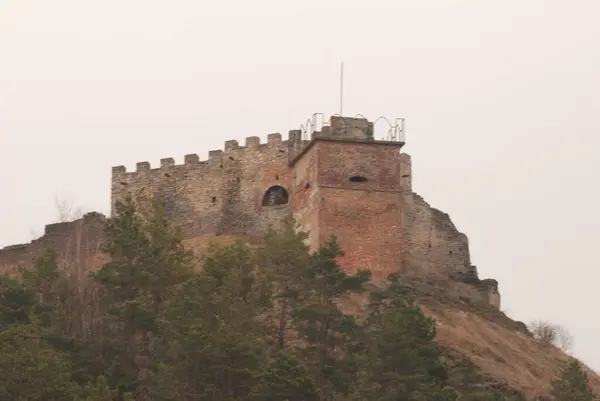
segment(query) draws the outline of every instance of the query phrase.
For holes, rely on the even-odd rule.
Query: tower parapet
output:
[[[402,194],[401,165],[399,151],[405,142],[397,140],[376,140],[374,136],[374,124],[365,118],[333,116],[322,128],[311,133],[311,139],[291,161],[290,166],[294,171],[294,194],[293,211],[299,224],[311,234],[309,240],[311,248],[316,249],[333,234],[337,237],[345,254],[340,262],[345,269],[349,271],[365,268],[370,270],[375,278],[383,278],[400,268],[402,253]]]
[[[353,118],[334,116],[330,120],[330,125],[325,127],[320,133],[315,133],[314,137],[327,137],[345,139],[368,140],[374,140],[374,128],[373,123],[364,118]]]

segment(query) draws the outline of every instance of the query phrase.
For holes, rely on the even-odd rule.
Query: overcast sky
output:
[[[407,152],[413,156],[413,187],[433,206],[449,213],[458,228],[469,236],[472,257],[482,276],[499,279],[504,310],[513,318],[523,320],[544,319],[566,326],[575,338],[575,355],[600,370],[600,320],[597,315],[599,266],[600,192],[598,186],[600,131],[600,2],[596,0],[402,0],[202,1],[100,0],[0,0],[0,246],[28,241],[56,216],[55,197],[69,199],[88,210],[109,211],[111,166],[123,164],[133,170],[137,161],[149,161],[155,168],[162,157],[174,157],[179,164],[186,153],[198,153],[203,160],[210,149],[221,149],[225,140],[279,132],[285,135],[315,113],[336,114],[339,110],[339,62],[345,61],[344,115],[364,114],[368,119],[405,117],[407,127]]]

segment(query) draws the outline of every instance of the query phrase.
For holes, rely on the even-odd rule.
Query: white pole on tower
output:
[[[344,64],[345,63],[341,62],[340,81],[340,110],[339,112],[340,116],[343,116],[343,94],[344,74]]]

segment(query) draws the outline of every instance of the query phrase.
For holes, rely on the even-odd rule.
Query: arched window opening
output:
[[[273,206],[285,204],[289,203],[289,195],[286,189],[280,186],[276,185],[269,188],[264,194],[262,202],[262,206]]]
[[[368,181],[366,177],[358,175],[354,175],[349,178],[349,181],[354,182],[366,182]]]

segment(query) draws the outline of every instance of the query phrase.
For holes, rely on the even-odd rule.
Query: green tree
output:
[[[117,386],[121,393],[135,390],[137,399],[147,399],[147,383],[151,375],[153,357],[152,340],[157,331],[159,315],[166,301],[192,273],[191,254],[184,249],[180,231],[170,224],[160,204],[156,202],[136,202],[130,197],[116,204],[116,215],[106,223],[106,239],[103,249],[112,259],[98,271],[95,277],[104,292],[103,303],[107,316],[104,320],[104,341],[101,347],[104,353],[104,359],[108,362],[107,377],[112,386]]]
[[[71,366],[65,355],[53,349],[41,336],[40,328],[30,324],[12,326],[0,332],[0,399],[9,401],[13,400],[42,401],[69,401],[73,398],[70,395],[76,386],[71,381]]]
[[[589,379],[582,366],[578,360],[572,358],[561,367],[559,375],[552,382],[552,388],[551,393],[556,401],[593,401],[597,399],[589,384]]]
[[[156,400],[180,399],[185,398],[209,400],[246,400],[250,397],[267,359],[264,325],[260,322],[259,315],[264,309],[260,286],[257,279],[255,261],[252,251],[240,242],[231,245],[211,248],[204,261],[204,270],[198,275],[190,278],[171,299],[161,319],[157,354],[164,363],[157,376],[153,395]]]
[[[458,394],[453,388],[444,388],[448,375],[441,359],[442,352],[435,342],[435,322],[424,314],[418,306],[410,299],[408,290],[399,279],[398,275],[394,274],[389,277],[390,284],[384,291],[372,293],[371,304],[372,311],[365,326],[360,351],[356,355],[360,368],[360,375],[355,384],[354,398],[359,399],[379,400],[383,401],[403,399],[418,400],[455,400]]]
[[[74,401],[116,401],[117,399],[116,391],[110,389],[106,380],[104,376],[99,376],[95,384],[89,383],[81,388],[74,397]]]
[[[320,400],[332,400],[338,394],[347,394],[355,372],[348,356],[351,345],[359,328],[353,316],[343,313],[340,309],[338,303],[341,299],[353,293],[363,291],[363,286],[370,278],[370,271],[361,271],[354,275],[347,275],[337,263],[337,258],[344,255],[334,237],[311,255],[308,265],[303,270],[303,285],[293,312],[294,329],[298,331],[300,338],[305,345],[298,350],[304,364],[314,379]]]
[[[21,325],[31,323],[31,319],[33,311],[37,304],[35,296],[22,282],[5,276],[0,276],[0,331],[14,325]]]
[[[270,361],[257,383],[252,399],[258,401],[315,401],[319,400],[315,386],[315,380],[310,375],[306,368],[300,364],[297,358],[287,355],[281,355]]]
[[[0,276],[0,329],[17,324],[39,324],[46,327],[54,326],[58,327],[60,323],[59,310],[60,298],[63,293],[63,280],[57,269],[57,256],[55,250],[47,249],[35,260],[32,268],[23,270],[20,278],[13,279],[6,276]]]
[[[292,330],[293,323],[292,314],[297,305],[305,277],[305,272],[310,263],[310,251],[304,240],[308,239],[308,234],[297,229],[294,219],[289,215],[282,222],[280,229],[276,230],[271,227],[265,236],[263,246],[258,249],[258,261],[260,269],[268,284],[268,300],[272,302],[271,319],[275,322],[273,331],[277,347],[281,351],[286,347],[288,338],[295,336]]]

